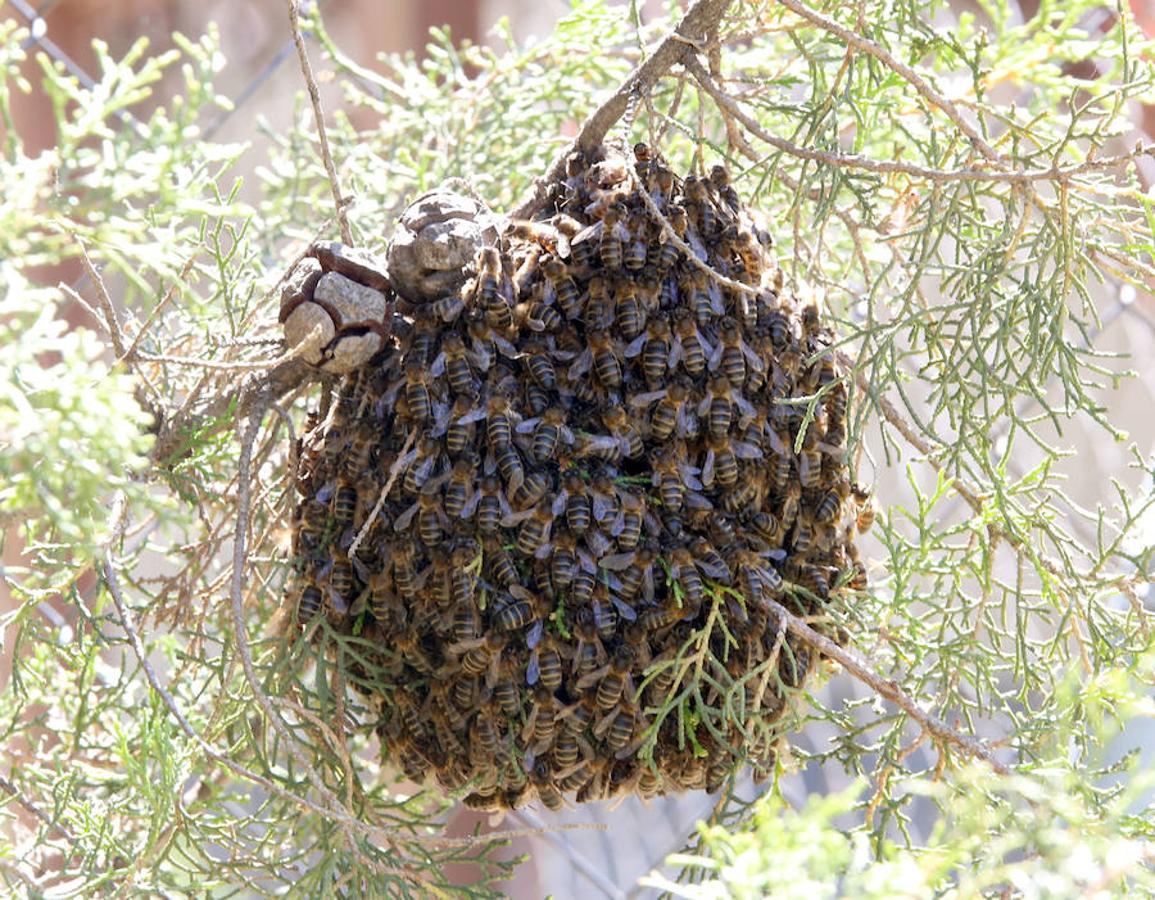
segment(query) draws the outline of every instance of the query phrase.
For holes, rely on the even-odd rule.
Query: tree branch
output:
[[[587,119],[576,137],[555,159],[545,174],[535,182],[532,194],[510,214],[513,219],[528,219],[541,210],[550,186],[564,177],[566,160],[575,150],[588,151],[600,145],[609,131],[627,111],[631,97],[646,94],[677,63],[683,60],[720,21],[731,0],[697,0],[676,28],[625,80],[614,94],[608,99]]]

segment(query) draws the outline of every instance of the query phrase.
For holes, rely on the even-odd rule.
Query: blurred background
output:
[[[104,41],[115,58],[145,36],[154,54],[172,45],[173,31],[197,36],[214,22],[220,29],[226,65],[218,80],[218,90],[233,99],[234,107],[203,127],[207,137],[254,144],[239,172],[261,163],[263,133],[289,129],[302,82],[287,24],[287,7],[283,0],[84,0],[9,0],[0,4],[0,18],[13,18],[32,28],[32,42],[86,83],[99,64],[92,41]],[[608,829],[550,832],[515,842],[509,852],[530,854],[509,892],[518,897],[634,897],[651,895],[635,881],[683,846],[698,820],[710,814],[716,798],[693,794],[645,805],[631,799],[613,810],[597,805],[567,810],[560,818],[568,823],[601,822]],[[348,56],[369,67],[380,52],[423,52],[430,28],[448,28],[456,41],[490,42],[494,24],[506,16],[519,42],[546,34],[571,5],[565,0],[333,0],[320,4],[330,32]],[[1128,288],[1109,288],[1111,295],[1099,298],[1103,328],[1093,337],[1097,350],[1126,353],[1140,374],[1113,396],[1124,407],[1114,419],[1142,447],[1155,449],[1155,421],[1149,412],[1155,402],[1155,371],[1135,362],[1155,359],[1155,310],[1151,298]],[[35,64],[31,59],[24,74],[34,87],[30,95],[14,97],[12,125],[20,133],[30,153],[57,142]],[[1125,467],[1123,445],[1106,445],[1099,430],[1080,435],[1077,422],[1065,438],[1078,452],[1079,465],[1115,472]],[[808,792],[838,789],[847,779],[839,772],[811,768],[785,780],[781,787],[788,800],[801,800]],[[451,815],[450,830],[463,834],[481,823],[484,828],[531,828],[546,824],[531,810],[492,824],[463,809]],[[1072,482],[1073,499],[1088,510],[1107,500],[1103,480]],[[821,690],[828,705],[861,696],[854,682],[837,676]],[[132,112],[142,117],[180,88],[179,73],[169,70],[152,99]],[[1134,105],[1134,138],[1155,136],[1155,107]],[[1130,0],[1133,13],[1149,34],[1155,34],[1155,2]],[[42,283],[75,282],[81,275],[78,263],[43,273]],[[664,0],[639,0],[637,9],[645,21],[668,7]],[[880,480],[894,478],[894,485],[878,484],[879,495],[900,495],[902,472],[880,473]],[[797,742],[802,748],[826,741],[820,726],[804,732]],[[1037,12],[1039,0],[1022,0],[1019,13],[1026,19]],[[11,539],[4,544],[7,563],[19,557],[19,545]],[[311,51],[323,89],[327,78],[315,46]],[[326,100],[330,116],[341,101],[335,90]],[[369,126],[364,108],[352,113],[357,124]],[[1115,11],[1104,8],[1100,27],[1107,28]],[[1155,180],[1155,170],[1141,171],[1147,189]],[[83,321],[83,311],[69,312],[73,325]],[[1086,61],[1085,77],[1094,78],[1094,62]],[[471,873],[462,868],[457,877],[467,884]],[[956,10],[977,5],[956,0]],[[0,689],[6,677],[0,654]],[[0,611],[6,600],[0,580]],[[0,120],[0,139],[8,126]],[[869,540],[863,554],[871,558]]]

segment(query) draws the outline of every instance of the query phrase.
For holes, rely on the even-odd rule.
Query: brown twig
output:
[[[945,182],[973,181],[1021,184],[1039,181],[1063,182],[1079,175],[1119,168],[1142,156],[1155,156],[1155,146],[1141,145],[1124,154],[1090,160],[1067,167],[1052,166],[1046,169],[1016,170],[965,167],[954,169],[939,169],[899,161],[875,160],[855,154],[840,154],[797,145],[768,131],[742,109],[741,105],[718,84],[695,57],[688,55],[681,62],[718,105],[724,116],[730,116],[761,141],[793,157],[834,167],[858,169],[879,174],[899,174],[930,181]]]
[[[952,728],[940,719],[918,705],[895,680],[883,677],[876,672],[854,651],[840,646],[785,609],[782,605],[772,600],[766,600],[769,611],[781,619],[791,633],[839,664],[854,677],[900,708],[938,743],[952,745],[970,757],[980,759],[1001,775],[1010,775],[1010,769],[1000,761],[979,741]]]
[[[599,146],[610,130],[626,112],[632,97],[648,94],[656,83],[675,65],[697,49],[707,34],[721,20],[731,0],[697,0],[673,32],[629,75],[612,96],[599,106],[583,124],[577,136],[555,159],[545,174],[535,182],[531,195],[510,214],[515,219],[531,219],[543,206],[550,186],[564,178],[567,158],[575,151],[590,151]]]
[[[322,157],[334,199],[339,228],[343,241],[350,246],[354,243],[346,208],[346,201],[342,193],[338,175],[331,153],[324,121],[324,115],[318,87],[311,66],[300,27],[299,16],[299,0],[288,0],[290,25],[302,72],[312,104]]]

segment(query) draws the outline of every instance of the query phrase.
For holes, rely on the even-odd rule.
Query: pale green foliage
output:
[[[32,289],[12,265],[0,266],[0,345],[6,349],[0,356],[0,522],[19,523],[25,540],[63,545],[85,554],[96,541],[107,537],[107,498],[113,490],[127,490],[144,506],[145,490],[133,484],[133,474],[143,472],[151,440],[145,431],[150,422],[133,395],[135,380],[122,366],[112,370],[104,360],[107,348],[102,339],[86,328],[70,330],[59,314],[57,293]],[[54,556],[49,546],[40,546],[46,561]]]
[[[802,900],[841,897],[871,898],[976,897],[1007,889],[1030,898],[1064,898],[1089,895],[1110,896],[1129,890],[1144,896],[1155,890],[1155,872],[1152,868],[1150,801],[1155,775],[1133,756],[1102,787],[1091,787],[1074,767],[1039,768],[1029,776],[999,777],[983,766],[967,766],[953,773],[949,782],[920,779],[900,780],[889,788],[903,803],[926,796],[945,812],[924,846],[905,846],[872,837],[868,829],[844,827],[863,806],[876,813],[881,798],[862,779],[837,794],[809,799],[802,810],[793,811],[778,797],[769,793],[753,805],[749,822],[741,831],[706,823],[699,826],[701,855],[678,854],[667,861],[703,878],[699,885],[681,885],[656,877],[652,883],[685,898],[751,898],[769,896]],[[1153,657],[1146,655],[1139,679],[1119,668],[1102,674],[1083,687],[1081,699],[1091,710],[1114,712],[1120,724],[1155,714],[1149,681]],[[1118,733],[1100,714],[1089,717],[1100,742]]]
[[[892,484],[865,552],[872,580],[843,623],[880,673],[966,734],[998,739],[1011,779],[962,765],[954,746],[912,748],[917,726],[863,688],[860,700],[799,712],[835,728],[831,744],[784,757],[781,768],[831,766],[861,778],[856,788],[786,812],[779,801],[728,796],[684,863],[686,879],[714,879],[707,896],[791,890],[806,896],[1017,890],[1057,897],[1105,881],[1108,890],[1150,890],[1151,809],[1135,803],[1147,781],[1104,749],[1149,715],[1150,670],[1139,663],[1150,642],[1142,595],[1152,564],[1152,460],[1129,446],[1129,468],[1095,473],[1104,488],[1090,510],[1067,498],[1068,478],[1091,467],[1070,454],[1069,428],[1090,423],[1101,441],[1129,441],[1113,402],[1131,364],[1093,348],[1118,283],[1155,283],[1154,204],[1127,163],[1024,182],[952,175],[958,170],[1046,172],[1123,152],[1129,104],[1152,99],[1152,50],[1124,13],[1102,36],[1087,32],[1092,0],[1048,4],[1026,25],[995,1],[954,23],[941,3],[822,4],[822,12],[891,54],[887,63],[776,2],[735,1],[722,28],[724,86],[768,135],[832,155],[816,162],[750,135],[732,144],[715,104],[678,71],[641,104],[629,140],[652,137],[679,170],[727,159],[740,191],[766,215],[788,277],[818,287],[855,366],[852,439],[864,447],[858,474]],[[119,61],[102,52],[92,92],[46,60],[41,67],[60,139],[54,149],[30,158],[10,128],[0,161],[0,346],[0,519],[15,513],[44,565],[3,572],[20,605],[1,622],[15,665],[0,700],[3,741],[22,762],[6,777],[51,826],[0,794],[0,878],[55,869],[91,890],[297,892],[303,895],[448,892],[442,866],[490,849],[425,843],[439,810],[435,797],[398,798],[376,762],[372,710],[342,686],[356,641],[323,643],[324,656],[271,635],[286,568],[284,529],[296,498],[285,474],[289,424],[299,429],[312,396],[295,396],[257,432],[247,563],[240,587],[258,693],[242,669],[229,595],[238,492],[234,405],[226,402],[186,421],[166,460],[150,460],[141,401],[168,413],[232,391],[242,374],[195,363],[261,364],[277,352],[274,282],[317,231],[333,238],[332,204],[307,103],[273,145],[246,194],[230,169],[249,148],[205,140],[205,128],[230,105],[212,86],[223,64],[213,32],[154,57],[142,42]],[[497,49],[458,47],[438,33],[428,56],[350,62],[315,24],[314,63],[334,70],[347,102],[381,117],[360,131],[340,112],[330,112],[330,134],[357,241],[379,252],[406,200],[449,176],[465,176],[496,209],[511,207],[564,144],[560,135],[594,109],[670,22],[636,31],[627,7],[585,1],[548,38],[521,48],[500,31]],[[51,285],[30,283],[33,267],[76,257],[79,237],[103,272],[130,337],[171,288],[175,297],[143,336],[135,368],[110,367],[88,331],[63,332],[52,316],[62,297]],[[111,565],[159,678],[199,739],[274,787],[231,772],[189,735],[149,685],[106,586],[85,587],[94,543],[109,535],[102,508],[125,492],[129,535],[109,548]],[[0,23],[0,117],[8,117],[25,31]],[[321,782],[353,817],[388,828],[394,842],[351,830],[291,798],[319,803]],[[911,65],[992,148],[993,160],[895,67]],[[180,94],[143,120],[129,120],[163,71],[180,66]],[[276,698],[300,757],[255,701],[262,692]],[[911,822],[912,797],[938,823],[925,840]],[[329,730],[347,715],[350,768]],[[1062,67],[1091,56],[1101,67],[1092,81]],[[930,173],[879,170],[896,161]]]

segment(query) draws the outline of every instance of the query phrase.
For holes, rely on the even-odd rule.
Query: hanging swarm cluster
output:
[[[553,189],[548,220],[509,223],[494,240],[480,245],[462,288],[438,297],[396,288],[412,314],[394,328],[395,347],[345,379],[327,421],[316,423],[301,447],[294,543],[296,573],[287,596],[302,627],[323,613],[339,631],[359,636],[358,687],[378,701],[383,752],[417,782],[431,776],[478,808],[515,807],[538,797],[549,809],[630,791],[644,796],[717,786],[741,763],[763,775],[772,766],[786,700],[813,668],[814,656],[766,607],[768,598],[820,623],[823,610],[866,581],[851,537],[871,519],[867,493],[850,484],[844,459],[847,395],[826,328],[813,305],[796,308],[768,254],[770,240],[744,209],[721,166],[705,177],[677,178],[660,157],[638,144],[634,159],[572,157],[567,180]],[[805,426],[806,402],[775,402],[818,394],[813,419]]]

